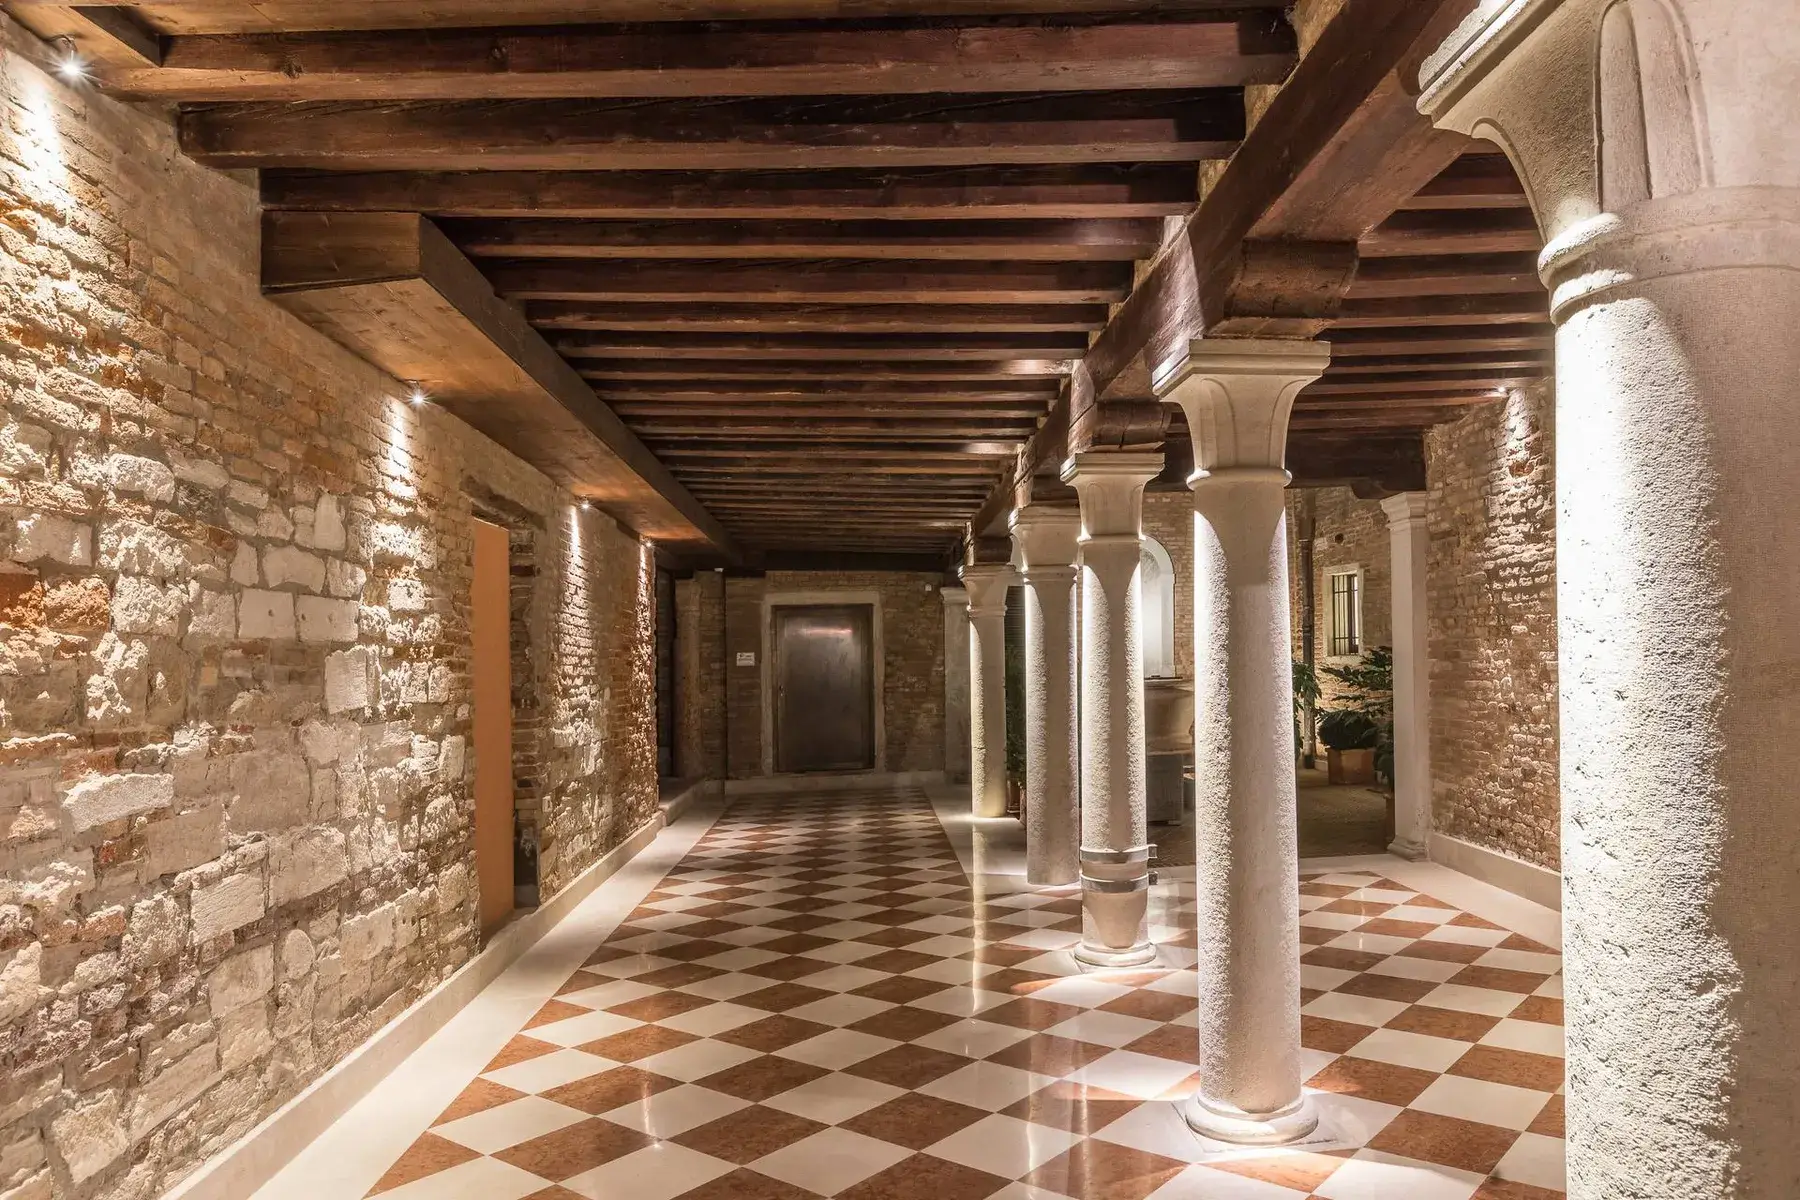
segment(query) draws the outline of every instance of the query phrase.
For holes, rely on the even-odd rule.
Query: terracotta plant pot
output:
[[[1368,785],[1375,781],[1375,752],[1373,748],[1345,750],[1329,749],[1327,753],[1328,783],[1335,784]]]

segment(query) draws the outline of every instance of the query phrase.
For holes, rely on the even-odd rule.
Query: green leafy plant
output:
[[[1294,716],[1294,734],[1296,755],[1303,753],[1305,746],[1305,725],[1309,708],[1315,707],[1321,693],[1316,670],[1313,666],[1301,661],[1294,661],[1292,665]]]
[[[1006,769],[1009,777],[1022,787],[1026,777],[1025,654],[1023,638],[1009,636],[1005,642],[1006,701],[1005,740]]]
[[[1374,749],[1376,775],[1386,781],[1392,782],[1394,758],[1393,731],[1393,661],[1390,647],[1376,647],[1355,663],[1321,668],[1338,685],[1331,709],[1324,714],[1319,723],[1319,737],[1330,748],[1339,750]]]

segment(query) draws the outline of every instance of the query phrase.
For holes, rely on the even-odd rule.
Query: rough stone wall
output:
[[[1428,582],[1434,825],[1438,831],[1556,870],[1560,861],[1560,818],[1552,388],[1547,384],[1514,393],[1506,402],[1480,408],[1456,423],[1438,427],[1427,437],[1431,544]]]
[[[726,747],[725,672],[729,670],[725,654],[724,575],[718,571],[706,571],[676,583],[678,653],[676,711],[677,730],[676,771],[681,778],[724,779]]]
[[[544,890],[548,895],[655,811],[648,555],[600,513],[579,513],[548,481],[437,409],[406,406],[396,384],[263,300],[258,291],[258,212],[253,186],[181,159],[166,118],[61,87],[26,60],[28,41],[0,18],[0,629],[0,1195],[10,1200],[135,1200],[157,1194],[277,1107],[469,958],[479,945],[471,848],[467,603],[473,505],[534,526],[539,587],[529,607],[532,667],[543,693]]]
[[[1175,622],[1174,649],[1176,674],[1183,678],[1192,678],[1195,670],[1194,623],[1194,555],[1193,550],[1194,506],[1192,492],[1184,489],[1177,491],[1150,491],[1145,493],[1142,518],[1143,532],[1160,542],[1169,555],[1174,569],[1174,594]]]
[[[1302,527],[1302,507],[1311,504],[1315,530],[1313,574],[1316,663],[1322,666],[1338,662],[1330,657],[1327,636],[1327,615],[1329,607],[1328,575],[1332,569],[1355,565],[1362,567],[1362,644],[1365,649],[1392,645],[1392,595],[1391,544],[1386,517],[1379,501],[1358,499],[1349,488],[1291,489],[1288,495],[1288,527],[1293,656],[1297,662],[1302,655],[1301,616],[1304,610],[1303,578],[1300,568],[1300,531]],[[1320,674],[1321,710],[1329,707],[1338,688],[1330,677]]]
[[[875,592],[879,597],[882,627],[885,753],[876,768],[887,772],[935,771],[944,769],[944,670],[942,577],[936,574],[900,572],[809,572],[773,571],[762,577],[731,577],[725,581],[726,651],[729,778],[748,778],[764,775],[762,717],[763,599],[769,593]],[[756,653],[756,666],[737,666],[738,653]]]

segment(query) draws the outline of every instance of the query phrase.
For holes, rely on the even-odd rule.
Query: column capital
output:
[[[1425,520],[1428,513],[1428,492],[1404,492],[1385,498],[1380,502],[1387,519],[1390,528],[1402,528],[1411,523]]]
[[[1079,497],[1083,542],[1113,537],[1141,537],[1142,494],[1148,483],[1162,473],[1164,465],[1163,451],[1090,450],[1073,455],[1063,464],[1061,479],[1075,488]]]
[[[985,617],[1004,614],[1007,588],[1019,582],[1017,573],[1010,564],[977,564],[963,567],[961,573],[968,597],[971,617]]]
[[[1295,339],[1195,339],[1184,356],[1160,370],[1154,384],[1159,395],[1183,409],[1193,441],[1196,467],[1190,485],[1222,471],[1255,470],[1283,472],[1289,418],[1297,393],[1320,376],[1331,361],[1328,343]]]
[[[954,586],[942,586],[940,590],[941,600],[947,609],[967,609],[969,605],[969,594],[965,588]]]
[[[1071,571],[1079,553],[1079,543],[1082,527],[1079,508],[1042,505],[1031,505],[1015,511],[1009,522],[1021,568],[1028,579],[1044,576],[1045,572],[1061,568]]]

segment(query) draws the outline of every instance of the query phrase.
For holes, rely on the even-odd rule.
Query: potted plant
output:
[[[1356,663],[1321,669],[1338,684],[1332,708],[1320,717],[1317,736],[1328,748],[1328,778],[1331,783],[1369,784],[1381,779],[1391,781],[1393,772],[1392,657],[1390,648],[1378,646]]]
[[[1321,693],[1315,669],[1312,665],[1302,661],[1294,661],[1292,665],[1293,683],[1295,752],[1302,765],[1309,769],[1314,767],[1309,734],[1313,726],[1313,715]]]

